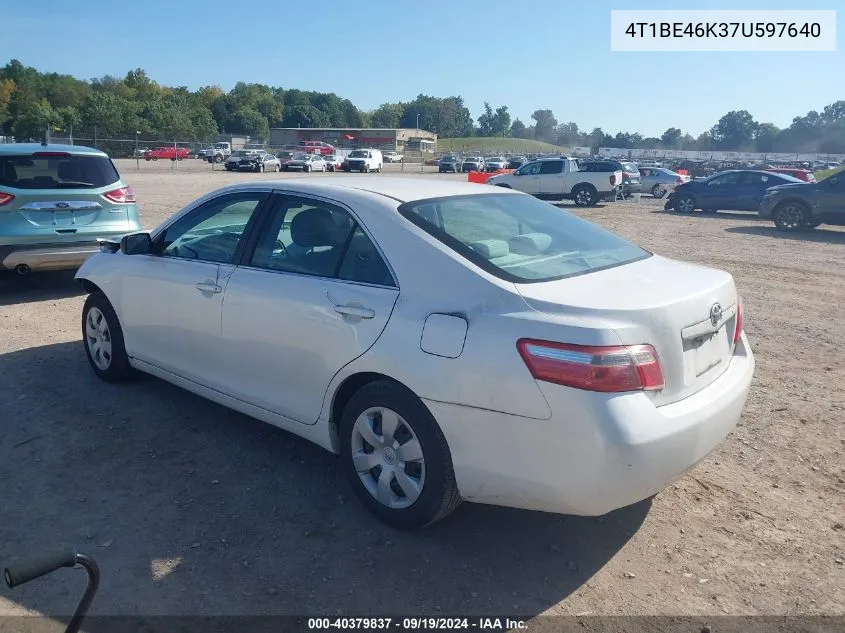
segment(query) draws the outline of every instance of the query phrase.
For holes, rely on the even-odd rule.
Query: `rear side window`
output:
[[[424,200],[402,204],[399,209],[403,216],[488,273],[515,283],[541,282],[584,274],[628,263],[649,257],[650,253],[576,216],[530,196],[507,194],[484,194]]]
[[[562,173],[563,167],[563,161],[544,161],[539,164],[541,165],[540,172],[541,175],[547,175],[558,174]]]
[[[0,157],[0,185],[20,189],[83,189],[100,188],[116,183],[121,178],[110,159],[103,156],[70,155],[66,156],[52,156],[13,155]]]

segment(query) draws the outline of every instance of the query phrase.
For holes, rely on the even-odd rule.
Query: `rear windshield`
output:
[[[632,173],[637,173],[638,171],[638,166],[633,163],[625,162],[627,163],[622,163],[623,168],[625,172]]]
[[[119,175],[110,159],[102,156],[89,156],[79,155],[43,157],[28,155],[0,155],[0,186],[4,186],[21,189],[101,188],[119,181]]]
[[[424,200],[402,204],[398,209],[406,218],[467,259],[493,275],[515,283],[542,282],[574,276],[628,263],[649,257],[650,253],[572,214],[527,195],[499,194],[483,194]]]

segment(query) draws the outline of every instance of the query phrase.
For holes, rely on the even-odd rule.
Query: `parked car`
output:
[[[383,158],[384,163],[401,163],[404,159],[403,155],[395,151],[387,151],[382,152]]]
[[[739,420],[753,375],[754,359],[742,325],[742,306],[730,273],[657,256],[561,209],[516,192],[474,184],[409,178],[369,180],[366,191],[331,179],[244,183],[206,194],[150,233],[128,235],[86,261],[76,276],[88,293],[81,316],[84,351],[94,375],[109,383],[122,382],[140,370],[303,437],[339,455],[339,465],[360,501],[381,520],[400,528],[419,528],[444,518],[463,500],[570,514],[600,515],[651,496],[683,475],[718,446]]]
[[[308,153],[315,153],[322,156],[331,155],[336,153],[335,147],[326,142],[318,141],[302,141],[300,143],[301,151]]]
[[[659,167],[641,167],[639,170],[641,181],[641,187],[642,191],[651,193],[652,196],[659,199],[666,195],[668,190],[690,181],[690,176],[682,175],[665,168]]]
[[[438,163],[439,173],[446,173],[448,172],[457,173],[461,171],[462,162],[458,156],[452,155],[448,155],[441,158]]]
[[[697,209],[710,213],[722,210],[757,211],[767,189],[774,186],[790,183],[809,184],[789,175],[755,170],[733,170],[723,172],[702,180],[694,180],[676,187],[669,195],[664,208],[668,210],[672,209],[684,213],[690,213]]]
[[[485,162],[483,158],[479,156],[468,156],[463,159],[461,166],[461,171],[464,173],[468,173],[474,171],[484,171],[485,167]]]
[[[507,169],[517,169],[529,161],[525,156],[518,156],[516,157],[511,157],[508,161],[507,165]]]
[[[777,228],[783,231],[795,231],[817,227],[821,224],[845,225],[845,171],[839,171],[818,182],[808,183],[803,182],[784,184],[770,188],[766,191],[759,208],[759,217],[773,220]]]
[[[303,152],[294,155],[290,160],[282,164],[282,171],[301,171],[306,172],[317,171],[324,172],[329,169],[322,155],[318,153],[310,154]]]
[[[134,190],[122,180],[112,160],[103,152],[79,145],[39,144],[0,144],[0,269],[15,270],[22,275],[34,271],[72,269],[77,267],[89,256],[99,250],[97,238],[117,236],[141,229]]]
[[[765,170],[777,173],[783,173],[794,177],[805,182],[816,182],[816,179],[812,171],[806,169],[798,168],[769,167]]]
[[[224,162],[227,158],[231,156],[232,152],[231,146],[229,142],[219,142],[213,144],[210,148],[206,149],[203,154],[207,161],[216,163],[218,164]]]
[[[238,171],[241,159],[246,157],[253,156],[259,153],[257,150],[235,150],[223,163],[225,169],[228,171]]]
[[[502,157],[491,157],[485,159],[485,171],[489,172],[493,172],[505,169],[507,168],[508,163],[506,159]]]
[[[339,171],[342,167],[342,161],[341,157],[335,154],[331,154],[323,157],[326,164],[327,171],[332,172]]]
[[[281,170],[281,161],[272,154],[264,153],[256,153],[241,157],[237,165],[238,171],[267,172],[277,172]]]
[[[160,159],[169,159],[172,161],[183,160],[188,158],[190,153],[187,148],[179,147],[167,147],[163,146],[146,151],[143,158],[147,161],[156,161]]]
[[[349,153],[342,165],[342,169],[346,172],[355,171],[359,171],[363,173],[372,172],[381,172],[383,161],[383,157],[381,151],[376,149],[355,149]]]
[[[639,168],[635,163],[608,159],[596,160],[588,160],[578,159],[579,167],[580,171],[595,172],[603,172],[607,173],[622,172],[622,185],[620,191],[624,197],[628,197],[634,193],[640,193],[642,189],[640,181]]]
[[[622,192],[624,197],[629,197],[633,194],[642,192],[642,186],[640,178],[639,167],[636,163],[625,161],[620,163],[623,171],[622,180]]]
[[[607,198],[614,199],[622,181],[622,170],[610,173],[599,171],[581,171],[577,160],[569,158],[539,159],[528,163],[511,173],[495,175],[487,179],[487,184],[513,189],[534,195],[538,198],[552,200],[571,199],[579,206],[592,206]]]
[[[145,154],[149,151],[149,148],[143,147],[138,147],[134,149],[133,154],[136,157],[143,158]]]

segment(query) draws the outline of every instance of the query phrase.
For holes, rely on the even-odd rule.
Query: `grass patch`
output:
[[[822,170],[814,172],[814,176],[818,182],[819,181],[832,175],[835,173],[845,170],[845,167],[839,167],[835,168],[826,170]]]
[[[462,138],[439,138],[437,142],[437,148],[439,152],[448,151],[482,151],[486,153],[497,152],[535,153],[540,152],[552,152],[557,153],[566,152],[567,148],[544,142],[529,139],[484,137],[466,137]]]

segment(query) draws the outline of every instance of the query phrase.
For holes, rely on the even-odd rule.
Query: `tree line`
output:
[[[438,134],[442,138],[469,137],[509,137],[533,139],[570,147],[575,146],[667,149],[778,152],[845,152],[845,100],[795,118],[784,130],[770,123],[759,122],[746,110],[727,112],[712,128],[696,137],[670,126],[660,137],[650,137],[634,132],[605,133],[601,128],[581,131],[575,122],[559,122],[551,109],[535,109],[527,123],[511,116],[507,105],[495,107],[485,101],[483,113],[474,119],[460,96],[437,97],[420,94],[410,102],[386,103],[371,111],[360,110],[349,100],[333,94],[240,82],[227,92],[218,86],[206,86],[192,91],[185,86],[165,87],[150,78],[143,69],[134,69],[121,78],[108,75],[88,81],[57,73],[43,73],[14,59],[0,69],[0,132],[21,139],[42,139],[47,128],[81,136],[94,134],[102,138],[131,137],[137,132],[144,138],[208,142],[220,133],[241,134],[267,140],[270,127],[399,128],[421,128]]]

